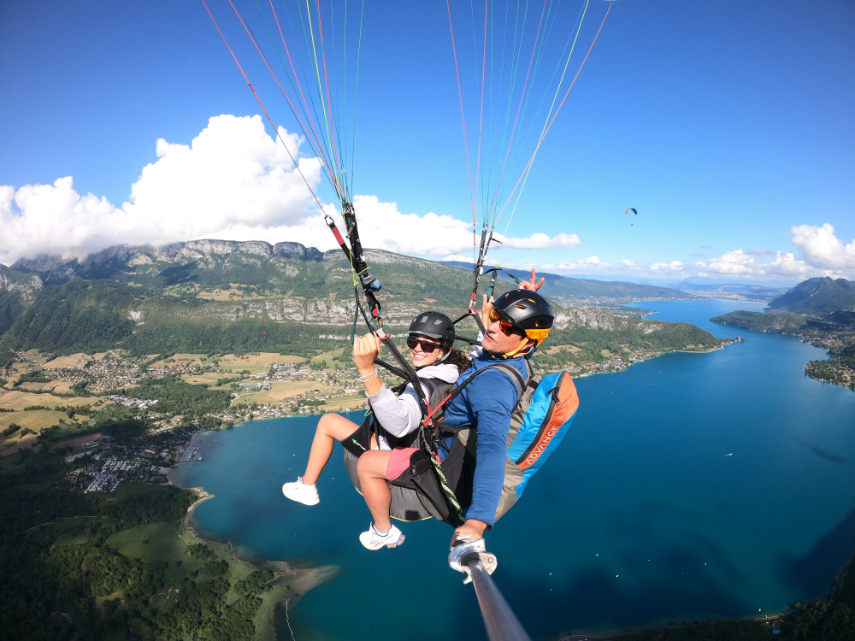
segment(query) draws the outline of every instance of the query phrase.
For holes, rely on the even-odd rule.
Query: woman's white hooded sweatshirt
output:
[[[397,437],[413,432],[420,424],[422,417],[418,398],[413,385],[409,382],[401,394],[397,396],[389,389],[384,384],[376,394],[368,397],[373,412],[378,421],[386,431]],[[420,368],[417,372],[419,379],[437,379],[444,383],[455,383],[459,375],[459,371],[456,365],[445,363],[440,363]],[[380,449],[389,449],[388,444],[381,438]],[[425,396],[429,391],[423,387]]]

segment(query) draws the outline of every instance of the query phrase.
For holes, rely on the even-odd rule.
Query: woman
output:
[[[319,501],[316,482],[330,457],[336,440],[357,456],[370,452],[372,469],[381,464],[399,465],[400,459],[388,456],[400,439],[418,430],[422,417],[418,393],[409,382],[398,395],[383,384],[374,362],[380,350],[381,341],[375,334],[368,334],[354,341],[354,360],[376,421],[382,429],[373,434],[369,420],[361,426],[337,414],[324,414],[317,425],[304,474],[295,481],[284,483],[282,493],[289,499],[308,505],[316,505]],[[469,359],[461,352],[452,348],[455,336],[454,325],[448,317],[438,312],[425,312],[418,315],[410,324],[407,342],[413,365],[422,383],[422,394],[426,396],[439,384],[454,384],[460,372],[469,367]],[[390,523],[383,529],[372,523],[368,530],[360,535],[360,540],[365,547],[372,550],[400,545],[405,538],[400,530]],[[394,478],[400,474],[390,469],[385,471],[387,478]],[[372,453],[382,449],[385,456],[375,460]]]

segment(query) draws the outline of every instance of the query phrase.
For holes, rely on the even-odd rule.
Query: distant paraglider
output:
[[[625,214],[629,214],[630,212],[634,215],[638,214],[637,210],[634,208],[630,207],[630,208],[625,209]],[[634,223],[631,223],[630,227],[634,226]]]

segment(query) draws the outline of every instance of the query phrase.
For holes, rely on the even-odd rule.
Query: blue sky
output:
[[[845,0],[816,3],[788,0],[732,1],[616,0],[583,71],[538,152],[515,213],[505,210],[495,227],[506,243],[490,251],[490,259],[512,267],[538,266],[551,272],[598,277],[676,281],[692,276],[788,283],[823,274],[855,279],[855,120],[855,3]],[[334,245],[312,198],[239,73],[201,1],[132,3],[86,0],[70,3],[51,1],[0,5],[0,140],[0,263],[43,252],[80,255],[115,244],[159,243],[212,237],[297,242],[329,249]],[[472,259],[472,206],[447,10],[442,0],[366,1],[353,138],[353,163],[348,167],[364,245],[435,259]],[[299,152],[306,178],[324,206],[336,200],[297,124],[224,0],[207,1],[290,148]],[[477,86],[478,74],[465,53],[479,50],[471,21],[461,19],[470,2],[452,2],[463,88]],[[591,0],[570,66],[576,69],[610,4]],[[501,167],[503,154],[483,145],[483,166]],[[478,120],[477,105],[469,102],[464,113],[471,129]],[[572,21],[561,18],[555,43],[572,32]],[[584,0],[562,3],[575,19]],[[470,130],[470,165],[476,156],[477,132]],[[561,52],[547,47],[543,55],[558,64]],[[246,16],[254,15],[254,3],[236,2]],[[520,133],[518,158],[529,153]],[[295,1],[277,0],[283,14]],[[507,2],[491,3],[499,16]]]

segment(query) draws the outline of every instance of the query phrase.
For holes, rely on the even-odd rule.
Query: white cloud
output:
[[[613,273],[614,265],[608,262],[602,260],[596,256],[591,256],[574,261],[564,261],[558,264],[535,265],[538,271],[574,274],[602,274]]]
[[[131,191],[131,202],[124,205],[123,210],[133,220],[145,220],[162,227],[171,240],[185,240],[200,234],[209,235],[234,227],[256,227],[260,229],[303,224],[313,206],[308,185],[315,190],[320,180],[320,163],[315,159],[299,159],[301,175],[295,168],[283,145],[266,133],[260,117],[239,117],[224,115],[209,119],[209,125],[188,145],[171,144],[161,138],[157,142],[157,161],[146,166]],[[280,135],[292,151],[299,148],[300,138],[280,129]]]
[[[755,259],[740,249],[738,249],[712,259],[706,263],[702,262],[696,263],[700,267],[704,267],[715,273],[733,275],[741,275],[753,273],[756,269]]]
[[[644,264],[628,258],[612,262],[593,256],[576,260],[536,265],[539,271],[569,274],[583,274],[614,277],[683,278],[695,276],[744,280],[782,280],[794,282],[817,276],[841,277],[855,279],[855,239],[846,245],[836,237],[832,226],[827,223],[819,227],[806,225],[791,228],[792,244],[797,251],[758,249],[735,249],[708,260],[688,263],[678,260],[655,262]]]
[[[683,264],[680,260],[675,260],[670,262],[656,263],[650,265],[650,269],[655,272],[664,272],[683,273]]]
[[[43,253],[77,257],[117,244],[158,244],[202,238],[217,238],[237,240],[293,241],[324,250],[337,247],[309,188],[317,193],[323,176],[319,159],[298,157],[303,139],[280,128],[278,140],[267,133],[260,116],[246,117],[222,115],[210,118],[207,126],[187,146],[160,139],[156,142],[156,160],[145,166],[131,189],[130,200],[118,207],[92,194],[81,195],[74,190],[72,177],[59,178],[51,185],[0,186],[0,262],[10,264],[20,257],[30,257]],[[470,224],[447,215],[402,213],[395,202],[383,202],[375,196],[354,196],[363,246],[447,260],[464,256],[471,261],[472,235]],[[504,247],[524,249],[566,248],[580,245],[579,236],[562,233],[552,237],[538,233],[525,238],[504,237]],[[339,220],[335,206],[324,203],[322,208]],[[300,171],[295,170],[291,157],[298,158]]]
[[[501,241],[504,248],[528,249],[574,248],[582,245],[580,238],[575,234],[560,233],[551,237],[543,233],[533,233],[530,237],[524,238],[505,237],[496,233],[497,239]]]
[[[781,278],[791,280],[799,280],[818,275],[824,275],[803,261],[797,260],[792,252],[779,251],[774,255],[774,259],[762,262],[758,261],[754,256],[740,249],[737,249],[705,262],[696,263],[699,276],[719,276],[753,278]]]
[[[91,194],[81,195],[74,190],[72,177],[59,178],[51,185],[26,185],[16,190],[7,186],[0,191],[0,226],[12,233],[0,235],[0,262],[12,262],[19,257],[39,254],[84,255],[114,244],[156,244],[201,238],[288,240],[287,236],[298,233],[302,239],[330,239],[305,182],[315,188],[320,180],[320,165],[316,159],[299,159],[302,175],[295,169],[283,144],[266,134],[260,117],[214,116],[189,145],[174,144],[161,139],[156,144],[157,161],[145,166],[131,190],[130,200],[119,207]],[[282,130],[280,134],[294,154],[301,139]]]
[[[0,238],[0,262],[12,262],[21,255],[34,255],[40,253],[54,253],[62,255],[85,253],[91,248],[103,246],[104,241],[112,245],[109,222],[116,210],[107,200],[90,194],[83,196],[74,191],[71,177],[58,178],[52,185],[27,185],[16,190],[5,185],[0,192],[0,229],[4,230]]]
[[[804,225],[791,227],[792,243],[801,252],[802,257],[798,259],[794,252],[788,251],[771,252],[766,250],[747,252],[741,249],[731,251],[708,261],[695,263],[700,275],[707,276],[717,275],[752,278],[781,278],[791,280],[801,280],[812,277],[821,276],[855,278],[855,239],[846,245],[836,237],[833,226],[829,222],[819,226]]]
[[[839,271],[855,271],[855,238],[844,246],[843,242],[836,237],[833,225],[826,223],[819,227],[807,225],[796,226],[791,228],[792,240],[793,244],[802,251],[807,264],[818,268]]]
[[[447,215],[442,215],[431,212],[423,216],[401,213],[395,202],[382,202],[375,196],[355,196],[354,205],[357,212],[360,235],[364,247],[381,248],[408,255],[433,256],[448,260],[452,255],[463,254],[472,248],[472,233],[470,224]]]

